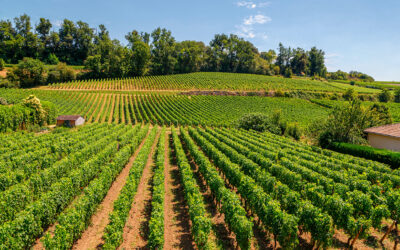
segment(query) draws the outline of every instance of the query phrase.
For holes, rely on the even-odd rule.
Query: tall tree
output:
[[[293,73],[299,75],[306,75],[308,72],[308,66],[309,62],[307,53],[302,48],[298,48],[293,50],[293,57],[290,62],[292,70]]]
[[[195,41],[183,41],[176,44],[176,52],[177,56],[176,73],[187,73],[200,71],[203,66],[204,62],[204,56],[206,47],[205,47],[204,43]]]
[[[140,76],[145,75],[148,71],[148,69],[151,57],[150,46],[148,45],[149,39],[149,33],[141,33],[140,35],[138,31],[134,30],[125,36],[128,41],[132,51],[131,66],[131,70],[130,74],[134,76]]]
[[[170,74],[174,73],[174,68],[176,63],[175,50],[175,38],[171,35],[171,31],[164,29],[158,28],[151,33],[152,40],[153,39],[151,48],[152,60],[151,70],[153,74],[157,75],[161,75]]]
[[[320,50],[313,46],[309,52],[309,58],[310,66],[309,64],[310,75],[313,76],[315,75],[319,76],[324,77],[326,76],[326,69],[324,59],[325,54],[324,51]]]
[[[279,43],[278,54],[275,64],[280,67],[280,73],[283,75],[288,67],[290,67],[290,64],[292,56],[292,50],[290,47],[286,48],[284,47],[282,43]]]

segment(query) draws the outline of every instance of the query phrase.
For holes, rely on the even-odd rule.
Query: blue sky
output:
[[[400,80],[400,1],[396,0],[281,0],[204,0],[200,1],[180,0],[113,0],[67,0],[0,0],[0,19],[11,19],[24,13],[31,16],[34,25],[40,17],[47,17],[56,25],[66,18],[76,21],[81,20],[87,22],[93,27],[102,24],[106,25],[112,37],[125,42],[124,35],[133,29],[150,32],[159,25],[171,30],[173,35],[178,41],[187,40],[199,40],[208,43],[216,33],[235,33],[254,43],[261,50],[276,49],[280,41],[286,46],[308,48],[315,46],[326,51],[326,63],[329,71],[340,69],[345,71],[356,70],[372,75],[377,80]]]

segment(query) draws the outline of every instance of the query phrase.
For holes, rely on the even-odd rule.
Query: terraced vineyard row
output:
[[[87,123],[100,122],[134,124],[143,122],[155,124],[176,125],[200,125],[228,126],[245,114],[255,112],[270,114],[280,109],[285,120],[293,122],[298,122],[300,126],[305,126],[313,121],[327,116],[328,109],[302,99],[280,98],[233,96],[194,96],[151,94],[141,95],[110,93],[96,93],[80,92],[30,91],[0,90],[0,94],[6,98],[18,102],[31,93],[36,95],[39,99],[53,102],[57,105],[59,114],[79,114],[85,117]]]
[[[0,173],[2,182],[0,204],[0,249],[19,249],[33,247],[37,249],[92,249],[99,247],[105,249],[147,247],[151,249],[176,248],[171,242],[178,240],[179,248],[196,246],[200,249],[221,247],[226,249],[238,246],[242,249],[279,247],[291,249],[297,246],[305,248],[342,247],[348,244],[359,249],[368,247],[365,239],[369,235],[368,244],[375,240],[376,245],[381,238],[384,248],[396,248],[399,240],[398,231],[400,200],[400,170],[393,171],[386,165],[297,143],[279,136],[226,128],[197,127],[163,128],[147,125],[128,126],[102,123],[97,123],[74,129],[59,129],[49,134],[13,133],[0,135],[1,148]],[[168,179],[172,179],[181,187],[173,190]],[[190,237],[181,235],[186,229]],[[165,232],[164,225],[170,227]]]
[[[257,91],[262,90],[299,90],[312,91],[335,92],[341,92],[347,88],[354,88],[356,91],[364,93],[375,93],[379,91],[373,89],[360,87],[342,83],[334,82],[326,82],[303,79],[290,79],[271,76],[230,73],[204,72],[182,74],[163,76],[150,76],[133,78],[117,79],[92,80],[84,81],[76,81],[65,83],[57,83],[49,85],[48,88],[62,90],[117,90],[132,91],[155,90],[231,90],[248,91],[253,90]]]

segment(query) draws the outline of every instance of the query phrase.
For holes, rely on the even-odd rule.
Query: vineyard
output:
[[[76,81],[65,83],[55,83],[48,86],[47,88],[59,90],[105,90],[124,91],[175,90],[235,90],[246,91],[295,90],[331,92],[342,92],[348,88],[352,88],[358,92],[363,93],[375,93],[380,92],[375,89],[349,85],[344,83],[334,82],[326,82],[314,80],[302,79],[290,79],[278,77],[261,75],[242,74],[207,72],[197,72],[199,73],[182,74],[163,76],[151,76],[132,78]]]
[[[303,127],[316,120],[326,117],[328,113],[328,109],[303,99],[283,98],[272,98],[248,96],[194,96],[163,94],[141,94],[97,92],[83,92],[32,90],[6,90],[0,90],[0,95],[12,102],[18,102],[32,93],[42,100],[50,101],[57,106],[59,114],[67,115],[80,114],[90,123],[95,122],[121,123],[126,124],[146,123],[172,125],[198,125],[229,126],[243,115],[248,113],[255,112],[270,114],[276,110],[281,110],[285,120],[298,123]]]
[[[161,127],[148,124],[131,126],[120,124],[95,123],[72,129],[58,128],[49,133],[39,134],[20,132],[1,134],[0,179],[0,249],[93,249],[166,248],[231,249],[237,247],[242,249],[273,248],[342,248],[347,245],[360,249],[379,247],[379,241],[385,248],[392,249],[398,246],[398,223],[400,212],[400,170],[391,170],[387,165],[305,145],[271,134],[225,128],[197,127]]]

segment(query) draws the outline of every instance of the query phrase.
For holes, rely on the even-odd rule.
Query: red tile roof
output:
[[[369,128],[364,130],[365,133],[368,133],[380,135],[393,137],[400,138],[400,123],[395,123],[397,124],[391,124],[375,127]]]
[[[82,116],[78,115],[61,115],[57,117],[57,120],[72,120],[76,121],[78,119],[82,117],[83,118]]]

